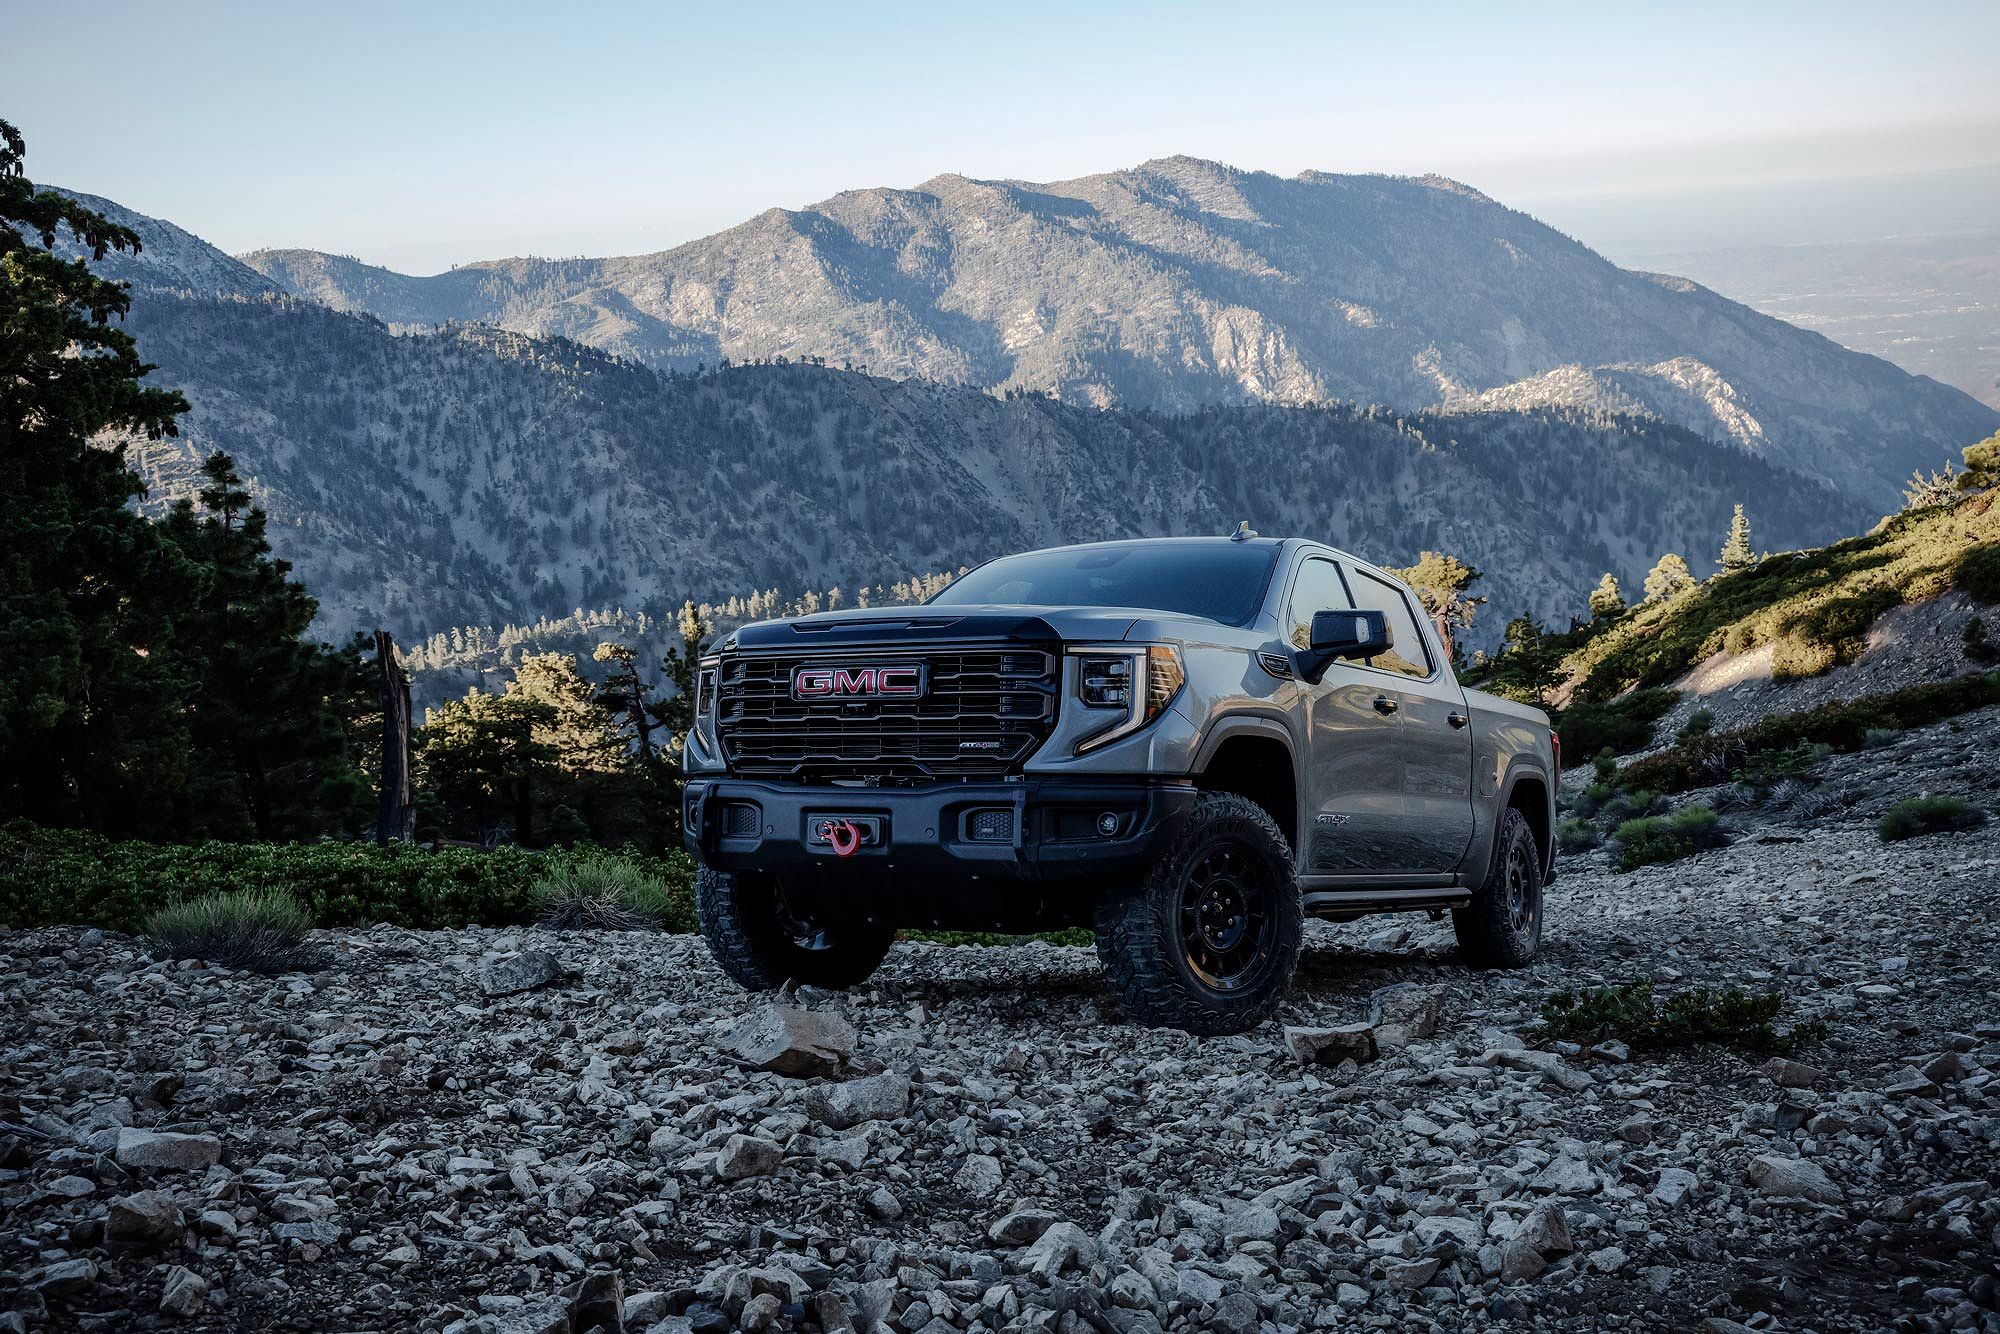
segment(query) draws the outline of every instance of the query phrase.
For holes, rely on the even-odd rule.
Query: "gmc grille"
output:
[[[718,669],[717,733],[731,774],[812,782],[853,780],[900,782],[992,778],[1015,773],[1052,730],[1056,709],[1059,656],[1052,652],[1010,645],[942,650],[830,650],[726,656]],[[798,700],[791,697],[794,671],[807,666],[844,668],[920,662],[926,669],[926,691],[918,699],[852,698]]]

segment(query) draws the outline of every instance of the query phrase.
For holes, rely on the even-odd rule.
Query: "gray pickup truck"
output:
[[[1233,537],[1112,541],[1018,554],[977,566],[922,606],[852,610],[742,626],[700,664],[683,807],[685,838],[698,859],[697,914],[715,958],[745,987],[852,986],[875,971],[900,927],[1024,933],[1088,925],[1113,990],[1131,1019],[1201,1033],[1237,1032],[1266,1020],[1282,999],[1297,961],[1304,915],[1341,919],[1397,910],[1451,911],[1464,957],[1475,966],[1521,966],[1537,952],[1550,873],[1558,745],[1542,712],[1459,686],[1414,593],[1380,568],[1312,541],[1263,539],[1244,531]]]

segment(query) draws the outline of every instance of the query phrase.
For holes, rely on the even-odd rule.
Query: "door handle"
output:
[[[1462,713],[1455,712],[1448,715],[1448,722],[1455,729],[1463,729],[1469,724],[1469,717]]]
[[[1386,696],[1378,695],[1373,702],[1373,707],[1378,713],[1389,715],[1397,712],[1399,705],[1395,700]]]

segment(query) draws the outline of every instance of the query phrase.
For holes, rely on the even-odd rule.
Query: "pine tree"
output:
[[[1747,569],[1756,563],[1756,556],[1752,544],[1751,529],[1743,505],[1735,505],[1728,533],[1720,552],[1719,562],[1721,570],[1727,574]]]
[[[694,701],[699,664],[715,627],[700,617],[691,600],[683,606],[677,625],[680,643],[670,650],[662,666],[673,693],[656,709],[656,717],[670,732],[672,757],[678,759],[687,734],[694,726]]]
[[[638,671],[638,652],[628,644],[607,642],[598,644],[593,656],[597,662],[614,664],[604,687],[597,697],[597,702],[635,734],[641,761],[650,761],[653,757],[654,714],[658,702]]]
[[[257,508],[228,455],[217,452],[205,461],[198,503],[180,502],[160,526],[181,552],[199,562],[207,578],[202,595],[178,615],[172,653],[181,660],[195,695],[189,717],[191,771],[175,827],[179,836],[311,837],[328,826],[352,828],[365,819],[370,780],[354,760],[361,720],[376,710],[358,642],[338,652],[304,638],[318,605],[289,574],[290,565],[271,556],[263,510]]]
[[[185,689],[178,662],[161,650],[172,641],[172,609],[198,593],[201,574],[128,505],[144,488],[119,447],[91,443],[102,432],[165,437],[187,406],[180,394],[139,384],[149,371],[128,334],[111,326],[130,304],[125,286],[94,276],[82,260],[63,262],[51,252],[59,231],[67,230],[100,260],[111,250],[138,252],[139,236],[55,192],[37,190],[23,177],[24,142],[13,126],[0,120],[0,447],[0,690],[0,818],[18,814],[51,824],[84,823],[127,831],[149,829],[170,817],[164,800],[185,774],[186,736],[178,703]]]
[[[1411,567],[1389,571],[1407,582],[1417,594],[1443,643],[1447,658],[1455,658],[1455,633],[1471,627],[1478,608],[1487,601],[1483,596],[1469,596],[1466,591],[1481,573],[1454,556],[1426,550],[1421,552],[1417,563]]]
[[[1607,571],[1589,597],[1588,604],[1593,619],[1615,616],[1625,609],[1626,603],[1619,583],[1614,574]]]
[[[1643,586],[1645,600],[1649,602],[1660,601],[1697,585],[1686,560],[1681,556],[1671,552],[1663,555],[1645,578]]]
[[[2000,431],[1985,440],[1969,446],[1963,452],[1964,470],[1957,475],[1957,486],[1966,490],[1981,490],[2000,484]]]
[[[446,820],[453,829],[469,829],[486,842],[504,829],[503,817],[510,816],[515,842],[531,843],[537,794],[561,777],[556,752],[537,733],[554,721],[554,711],[548,704],[517,692],[495,693],[476,689],[429,712],[414,744],[420,788],[425,798],[443,806]]]

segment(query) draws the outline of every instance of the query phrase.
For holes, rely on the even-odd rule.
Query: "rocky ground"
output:
[[[1122,1023],[1087,949],[898,946],[872,983],[845,996],[802,993],[776,1009],[725,982],[696,939],[630,934],[375,929],[330,934],[326,968],[276,977],[153,962],[131,938],[78,929],[0,933],[0,1313],[0,1330],[176,1327],[500,1331],[874,1330],[1439,1329],[2000,1330],[2000,825],[1884,846],[1857,802],[1739,814],[1739,842],[1690,860],[1618,875],[1597,854],[1566,864],[1551,894],[1546,955],[1530,972],[1474,974],[1457,963],[1448,926],[1418,916],[1312,928],[1297,987],[1279,1020],[1243,1037],[1202,1040]],[[1787,1021],[1823,1017],[1830,1037],[1785,1062],[1731,1049],[1583,1051],[1542,1038],[1535,1017],[1551,990],[1634,980],[1782,991]],[[1970,775],[1994,718],[1933,738]]]

